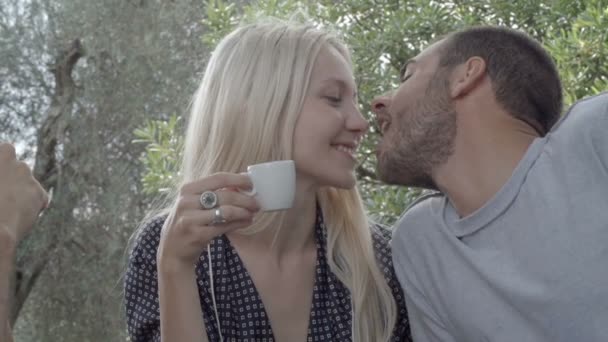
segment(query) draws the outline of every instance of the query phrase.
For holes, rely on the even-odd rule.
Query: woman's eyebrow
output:
[[[344,79],[333,77],[329,77],[321,82],[321,85],[325,86],[326,84],[330,84],[332,83],[337,84],[340,88],[344,90],[351,89],[356,93],[357,89],[356,88],[356,84],[353,88],[353,85],[349,82],[345,81]]]

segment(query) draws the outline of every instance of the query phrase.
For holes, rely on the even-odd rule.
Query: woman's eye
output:
[[[341,98],[337,97],[329,96],[324,97],[331,103],[334,104],[339,104],[342,100]]]

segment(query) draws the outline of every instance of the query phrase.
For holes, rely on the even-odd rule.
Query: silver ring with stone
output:
[[[222,208],[216,208],[214,211],[214,216],[212,222],[212,224],[221,224],[226,222],[226,220],[223,215],[221,209]]]
[[[209,210],[217,207],[218,203],[218,198],[217,194],[213,191],[205,191],[200,195],[199,200],[200,203],[203,209],[205,209]]]

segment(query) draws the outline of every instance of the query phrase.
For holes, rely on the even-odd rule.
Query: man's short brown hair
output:
[[[442,47],[440,62],[440,67],[449,68],[462,63],[475,55],[485,60],[497,101],[511,114],[533,126],[541,135],[545,135],[557,121],[561,113],[563,100],[561,83],[557,69],[552,58],[539,42],[524,33],[504,27],[481,26],[466,29],[448,35]]]

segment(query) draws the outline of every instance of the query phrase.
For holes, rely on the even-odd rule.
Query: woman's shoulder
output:
[[[377,223],[370,223],[373,245],[379,267],[383,273],[392,292],[397,306],[397,324],[396,324],[393,337],[390,341],[411,341],[410,329],[405,301],[405,296],[396,276],[393,265],[391,245],[392,234],[392,230],[385,226]]]
[[[134,237],[134,241],[130,253],[130,257],[133,261],[144,262],[142,259],[147,259],[152,257],[156,260],[156,253],[159,245],[162,228],[166,219],[166,215],[161,215],[148,220],[140,226]]]
[[[389,258],[391,257],[391,250],[390,243],[392,236],[392,231],[387,227],[379,223],[371,222],[370,225],[373,246],[375,252],[377,256],[385,256]]]
[[[391,242],[392,236],[392,231],[384,225],[373,222],[370,225],[373,248],[378,264],[387,279],[391,279],[395,277],[392,256]]]

